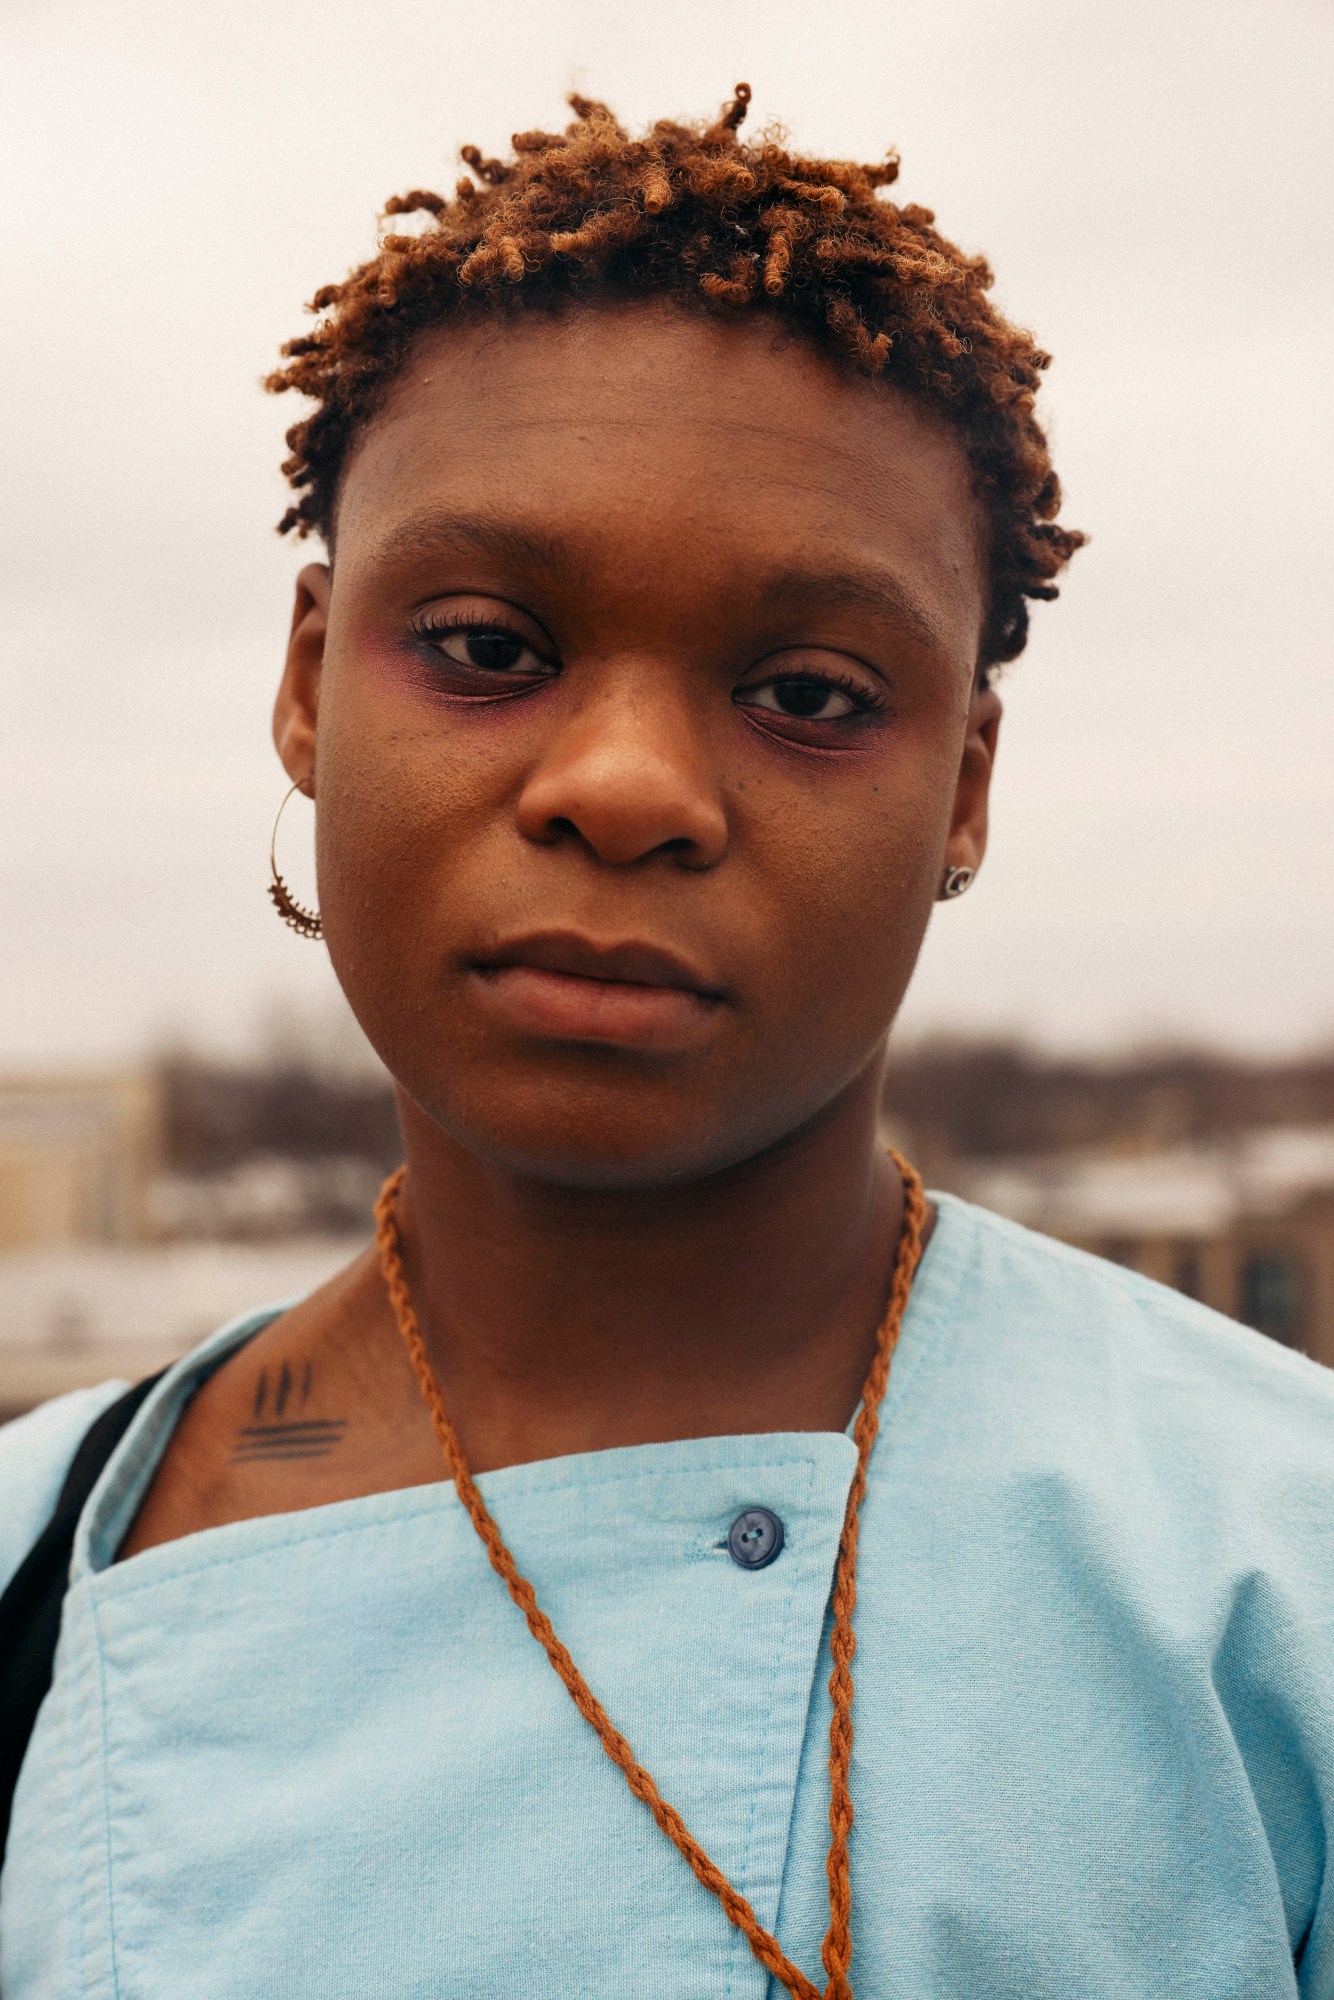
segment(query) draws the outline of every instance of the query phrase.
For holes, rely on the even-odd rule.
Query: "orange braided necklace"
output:
[[[391,1304],[452,1480],[494,1567],[564,1686],[637,1797],[748,1942],[757,1960],[798,2000],[853,2000],[847,1976],[851,1953],[848,1841],[853,1815],[848,1783],[853,1733],[851,1710],[858,1519],[892,1356],[922,1248],[927,1205],[919,1175],[897,1152],[892,1154],[904,1186],[904,1216],[887,1305],[854,1428],[857,1463],[847,1500],[833,1589],[830,1760],[830,1845],[826,1861],[831,1919],[821,1952],[828,1983],[824,1995],[788,1957],[665,1799],[593,1693],[537,1601],[532,1585],[520,1572],[475,1483],[427,1355],[402,1264],[396,1209],[406,1170],[402,1167],[386,1181],[375,1207],[377,1252]]]

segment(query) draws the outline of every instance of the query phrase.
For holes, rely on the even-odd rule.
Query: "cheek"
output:
[[[768,825],[756,826],[756,842],[768,851],[761,871],[767,891],[754,907],[756,944],[770,962],[771,1000],[784,996],[779,1006],[790,1030],[805,1032],[814,1023],[825,1040],[835,1028],[844,1044],[861,1045],[883,1032],[896,1012],[913,969],[931,911],[948,820],[948,804],[940,808],[936,786],[878,785],[869,779],[856,794],[839,789],[822,804],[799,815],[775,813]]]
[[[352,984],[376,973],[387,991],[402,992],[400,981],[429,949],[456,884],[503,815],[515,768],[513,734],[500,707],[488,718],[440,712],[436,703],[379,690],[371,676],[335,684],[335,700],[321,706],[317,752],[317,865],[321,909],[333,964],[358,1012],[362,1010]]]
[[[383,862],[395,858],[418,880],[422,858],[448,859],[461,822],[495,811],[510,785],[516,762],[521,763],[522,703],[468,704],[444,697],[430,688],[424,667],[416,679],[399,658],[396,665],[358,660],[350,669],[339,664],[321,701],[317,747],[317,786],[327,807],[329,858],[356,871],[373,851]]]

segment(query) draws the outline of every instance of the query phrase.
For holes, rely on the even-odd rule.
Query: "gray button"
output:
[[[771,1563],[780,1553],[784,1544],[784,1529],[781,1519],[766,1507],[753,1507],[744,1511],[734,1521],[727,1535],[727,1546],[733,1560],[745,1569],[760,1569]]]

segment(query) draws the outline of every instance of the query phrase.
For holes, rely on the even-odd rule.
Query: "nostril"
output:
[[[611,866],[625,867],[650,859],[667,858],[684,869],[705,870],[715,865],[727,847],[727,827],[723,813],[702,813],[688,804],[653,800],[643,795],[636,799],[614,800],[593,798],[564,811],[525,814],[520,821],[521,830],[535,843],[551,846],[575,840],[599,860]]]
[[[707,869],[720,861],[728,843],[728,821],[713,768],[681,740],[652,744],[587,730],[575,739],[555,741],[523,787],[516,806],[518,830],[537,844],[553,846],[574,836],[598,859],[616,868],[663,856],[682,868]]]

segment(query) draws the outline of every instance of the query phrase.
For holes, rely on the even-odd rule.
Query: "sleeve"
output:
[[[50,1517],[78,1445],[91,1424],[126,1388],[126,1382],[114,1380],[59,1397],[0,1427],[0,1591],[5,1588]]]

